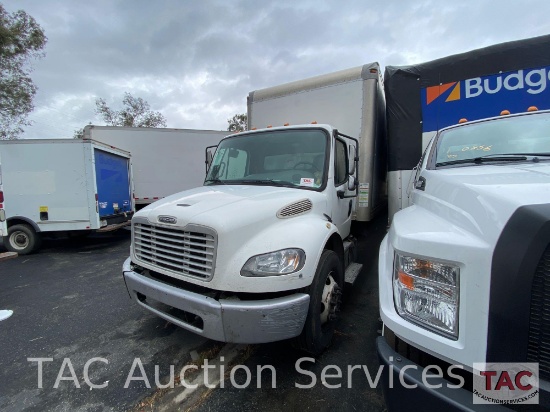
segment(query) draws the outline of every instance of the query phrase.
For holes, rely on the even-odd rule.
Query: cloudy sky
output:
[[[25,138],[72,137],[74,130],[89,124],[105,124],[94,113],[96,97],[103,97],[113,109],[119,108],[125,91],[148,101],[152,110],[159,111],[167,118],[168,127],[225,130],[228,117],[246,111],[246,96],[253,90],[377,61],[383,66],[414,64],[502,42],[550,34],[550,0],[464,0],[458,1],[436,0],[329,1],[313,0],[201,0],[87,0],[0,0],[9,13],[22,8],[38,21],[48,37],[45,58],[34,63],[33,79],[39,88],[35,101],[35,110],[29,118],[34,124],[25,130]]]

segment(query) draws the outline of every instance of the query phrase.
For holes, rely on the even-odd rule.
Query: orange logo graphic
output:
[[[431,103],[436,99],[454,86],[453,90],[451,92],[448,96],[445,101],[448,102],[452,101],[459,100],[461,96],[460,91],[460,82],[452,82],[444,84],[441,85],[433,86],[426,88],[427,105]]]

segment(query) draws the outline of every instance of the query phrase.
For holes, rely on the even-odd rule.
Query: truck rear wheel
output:
[[[33,228],[25,224],[16,224],[8,228],[8,235],[4,239],[4,243],[6,248],[21,255],[27,255],[39,249],[41,242],[40,236],[35,232]]]
[[[307,288],[307,292],[310,296],[310,301],[308,313],[304,327],[301,335],[296,338],[295,343],[298,348],[307,352],[315,356],[319,355],[330,345],[334,332],[337,316],[340,309],[341,293],[342,295],[344,277],[342,265],[336,253],[330,250],[325,250],[322,254],[316,273],[315,277],[311,285]]]

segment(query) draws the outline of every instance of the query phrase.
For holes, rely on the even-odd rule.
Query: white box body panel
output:
[[[222,138],[230,133],[226,131],[123,127],[97,126],[85,126],[84,139],[92,139],[122,149],[131,153],[134,184],[134,195],[136,204],[148,204],[172,194],[203,185],[205,174],[205,147],[217,145]]]
[[[358,171],[359,195],[355,202],[354,219],[360,221],[369,221],[386,206],[385,104],[381,84],[379,68],[377,62],[367,65],[251,92],[248,98],[248,129],[282,126],[287,123],[294,125],[311,123],[328,124],[342,133],[353,137],[359,140],[359,166]]]

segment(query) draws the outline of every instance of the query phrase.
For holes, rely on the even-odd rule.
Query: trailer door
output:
[[[95,148],[94,154],[95,160],[95,168],[98,204],[98,209],[100,218],[126,212],[131,212],[131,193],[129,163],[129,159],[124,157]]]

